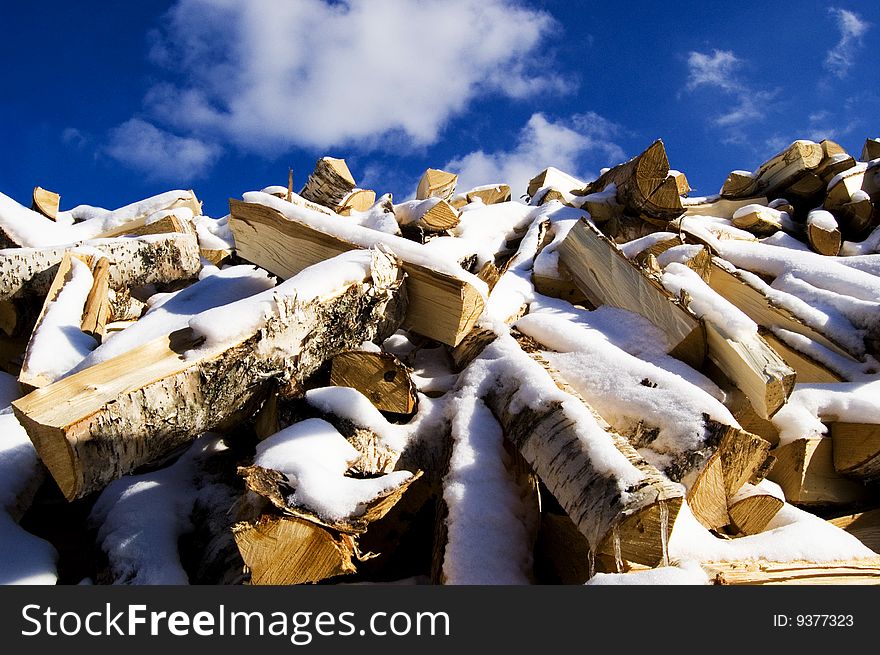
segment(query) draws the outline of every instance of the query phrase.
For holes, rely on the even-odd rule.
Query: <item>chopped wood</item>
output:
[[[354,388],[370,399],[374,406],[383,411],[405,414],[412,414],[417,406],[417,391],[410,375],[411,370],[396,357],[388,353],[364,351],[351,351],[338,354],[331,360],[330,384]]]
[[[776,448],[771,452],[777,459],[767,478],[781,487],[788,502],[801,505],[844,505],[864,500],[870,497],[870,493],[862,483],[845,478],[834,470],[832,453],[833,445],[831,438],[823,437],[798,439]]]
[[[880,158],[880,139],[874,138],[868,138],[866,140],[859,158],[860,161],[865,162]]]
[[[333,209],[339,214],[343,216],[348,216],[353,211],[363,212],[368,210],[376,203],[376,195],[375,191],[355,188],[344,197]]]
[[[872,424],[834,421],[829,424],[831,439],[833,443],[833,458],[835,470],[842,475],[864,481],[873,481],[880,478],[880,425]]]
[[[552,374],[552,370],[532,345],[529,350],[511,349],[492,369],[484,400],[499,422],[505,437],[512,442],[587,539],[594,553],[620,553],[624,559],[655,566],[666,560],[666,538],[683,501],[681,486],[671,482],[643,459],[624,437],[616,433],[569,387]],[[618,480],[613,471],[592,461],[584,444],[586,426],[581,426],[564,403],[546,400],[540,408],[511,402],[520,391],[537,385],[539,389],[549,383],[557,386],[592,413],[603,436],[643,477],[637,484],[627,485]],[[511,366],[518,372],[512,375]]]
[[[739,533],[743,535],[751,535],[760,533],[784,505],[784,500],[772,494],[752,485],[748,485],[731,499],[728,510],[732,527]]]
[[[766,328],[759,328],[759,333],[762,337],[782,358],[796,373],[796,379],[798,383],[827,382],[843,382],[842,376],[828,368],[806,354],[800,352],[787,344]]]
[[[316,162],[313,172],[309,176],[299,195],[307,200],[332,209],[339,207],[343,201],[356,187],[355,181],[344,159],[340,159],[329,157],[323,157]]]
[[[472,189],[464,194],[468,203],[474,202],[477,198],[487,205],[511,201],[511,190],[508,184],[500,184],[495,185],[483,186]]]
[[[854,241],[861,241],[866,237],[873,227],[880,223],[880,214],[869,197],[861,197],[842,204],[835,208],[834,213],[838,220],[841,233],[844,239]]]
[[[672,297],[659,282],[647,276],[628,259],[619,248],[587,221],[582,219],[571,230],[558,249],[560,259],[572,275],[576,285],[593,306],[608,304],[640,314],[655,324],[667,335],[672,346],[669,353],[696,368],[701,367],[706,351],[705,327],[680,302]]]
[[[734,199],[718,196],[711,198],[705,198],[683,199],[684,216],[707,216],[732,219],[734,213],[740,208],[750,204],[767,205],[769,200],[765,196]]]
[[[611,184],[616,185],[616,195],[618,203],[634,214],[647,216],[662,221],[670,221],[684,213],[676,179],[669,176],[669,163],[662,140],[658,139],[643,152],[627,162],[617,165],[579,191],[576,195],[586,195],[602,191]]]
[[[138,238],[120,238],[108,240],[86,241],[68,246],[56,246],[45,248],[15,248],[0,250],[0,300],[29,295],[45,295],[50,287],[59,263],[68,249],[80,246],[93,247],[102,253],[110,262],[109,274],[110,286],[115,289],[167,282],[194,277],[200,269],[198,242],[194,236],[175,233],[164,235],[154,235]]]
[[[466,368],[472,361],[480,355],[485,348],[497,338],[496,332],[490,329],[478,326],[475,326],[451,351],[452,364],[454,372],[460,372]]]
[[[527,188],[527,193],[530,198],[535,198],[540,189],[553,189],[560,193],[560,199],[563,193],[570,194],[584,187],[584,182],[554,167],[548,167],[539,173],[529,181]]]
[[[135,321],[142,316],[146,308],[146,303],[131,295],[129,287],[123,287],[119,289],[109,289],[108,293],[110,310],[109,314],[108,321],[112,322]]]
[[[335,532],[307,520],[296,517],[265,515],[253,524],[238,523],[233,529],[234,538],[249,572],[251,585],[286,585],[318,582],[336,576],[356,573],[356,543],[351,535]]]
[[[460,215],[459,211],[446,200],[428,199],[411,207],[404,205],[408,210],[405,214],[399,204],[394,214],[401,216],[397,219],[401,224],[401,229],[405,233],[407,228],[420,230],[429,234],[434,234],[444,232],[453,228],[459,223]]]
[[[769,195],[793,184],[808,172],[816,169],[825,157],[825,152],[821,144],[807,140],[797,140],[785,149],[760,165],[750,177],[739,171],[732,172],[721,191],[724,197],[741,198],[746,196]]]
[[[375,497],[357,517],[331,521],[322,518],[305,508],[288,504],[287,500],[295,491],[295,481],[290,481],[281,473],[256,466],[239,468],[249,490],[269,503],[271,509],[262,513],[255,519],[248,518],[246,511],[233,528],[234,537],[251,577],[251,584],[262,585],[297,584],[320,581],[331,577],[357,572],[356,561],[363,557],[358,546],[358,537],[366,531],[370,525],[385,516],[401,498],[409,487],[422,475],[419,471],[400,485]]]
[[[872,509],[866,511],[853,514],[849,514],[830,519],[829,522],[851,534],[857,538],[866,546],[875,552],[880,552],[880,509]]]
[[[669,170],[669,176],[675,180],[677,190],[680,196],[687,196],[692,190],[686,176],[683,172],[675,170]]]
[[[801,584],[820,585],[861,584],[880,585],[880,558],[859,560],[830,562],[812,562],[806,561],[774,562],[763,560],[748,560],[733,562],[705,563],[701,565],[715,585],[750,585]]]
[[[231,215],[229,223],[234,235],[239,255],[285,280],[308,266],[346,251],[363,247],[334,234],[317,230],[302,222],[289,218],[278,211],[265,205],[230,200]],[[468,281],[404,260],[403,267],[407,275],[405,285],[409,301],[404,327],[441,342],[454,346],[468,333],[483,310],[484,302],[480,292]],[[375,232],[375,243],[392,243],[395,237]]]
[[[713,259],[709,283],[710,287],[738,308],[760,326],[767,328],[779,328],[800,334],[837,353],[857,364],[859,358],[845,347],[812,327],[806,325],[787,310],[775,304],[760,291],[749,284],[739,271],[722,260]]]
[[[710,322],[705,322],[709,356],[735,385],[745,393],[759,417],[769,419],[779,410],[789,397],[794,387],[796,376],[795,372],[760,335],[756,334],[751,338],[734,340],[726,337],[721,331]]]
[[[454,193],[458,178],[456,174],[437,169],[429,168],[423,173],[418,184],[415,198],[421,200],[433,197],[438,197],[444,200],[448,200]]]
[[[85,304],[81,324],[82,331],[91,336],[100,344],[105,336],[106,324],[110,314],[109,287],[109,262],[108,258],[100,257],[94,264],[92,271],[94,282]]]
[[[88,266],[92,274],[93,284],[82,308],[77,309],[79,315],[67,317],[64,322],[70,324],[79,324],[81,331],[93,337],[97,345],[103,337],[104,329],[109,311],[108,287],[109,281],[109,261],[103,257],[97,258],[90,255],[81,255],[68,251],[58,266],[56,275],[45,298],[33,330],[32,337],[24,354],[21,370],[18,376],[20,386],[27,391],[46,386],[54,381],[55,377],[46,374],[46,370],[35,369],[32,361],[34,344],[33,336],[41,326],[49,313],[63,310],[56,307],[55,302],[63,289],[70,279],[74,259],[78,259]]]
[[[808,214],[806,225],[806,232],[810,247],[819,254],[830,256],[835,256],[839,254],[842,243],[841,233],[836,221],[830,213],[822,211],[820,215],[817,211],[813,211]]]
[[[783,225],[780,219],[780,213],[767,207],[746,205],[735,212],[732,218],[732,224],[736,227],[746,230],[757,236],[767,236],[783,229]]]
[[[56,193],[37,186],[33,189],[31,209],[53,220],[56,220],[60,204],[60,195]]]
[[[351,284],[319,302],[303,303],[292,296],[275,295],[273,312],[255,333],[243,335],[237,343],[183,355],[199,345],[198,336],[190,327],[157,339],[35,391],[14,402],[13,409],[67,499],[77,498],[97,489],[137,467],[152,462],[205,431],[251,414],[263,401],[273,381],[301,383],[330,357],[372,339],[386,337],[400,325],[406,303],[399,291],[402,271],[392,258],[375,253],[370,278],[363,283]]]
[[[113,228],[94,237],[102,239],[126,236],[141,236],[151,234],[174,233],[180,233],[194,235],[196,234],[195,228],[190,220],[182,215],[180,216],[171,213],[163,216],[157,220],[147,223],[149,216],[143,216],[137,219],[127,222],[119,227]]]

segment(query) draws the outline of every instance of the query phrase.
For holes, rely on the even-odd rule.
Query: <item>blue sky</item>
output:
[[[880,73],[875,61],[880,47],[880,2],[750,2],[581,2],[509,0],[146,0],[139,2],[77,2],[3,3],[2,69],[0,191],[27,205],[34,184],[60,192],[63,210],[82,203],[112,208],[173,188],[194,188],[209,216],[224,216],[228,198],[272,184],[286,184],[288,167],[293,167],[297,191],[320,155],[345,157],[359,184],[402,200],[410,196],[422,171],[429,166],[458,170],[464,185],[510,182],[519,194],[524,180],[550,164],[587,179],[663,138],[673,167],[686,173],[696,194],[716,193],[730,169],[751,169],[796,138],[832,138],[858,157],[865,138],[880,136]]]

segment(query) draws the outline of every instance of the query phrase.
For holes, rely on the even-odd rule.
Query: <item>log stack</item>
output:
[[[15,504],[14,520],[48,540],[59,505],[88,518],[77,537],[94,551],[60,550],[59,580],[149,581],[151,565],[129,560],[109,535],[122,526],[143,540],[127,490],[164,481],[182,495],[155,531],[168,537],[183,577],[216,583],[295,584],[408,579],[438,582],[586,582],[599,573],[626,576],[696,561],[711,584],[880,583],[876,533],[880,472],[880,281],[876,140],[868,139],[859,161],[833,141],[798,140],[751,171],[732,171],[715,196],[697,197],[659,139],[590,182],[549,165],[520,190],[497,181],[456,193],[457,173],[429,167],[405,204],[360,188],[343,158],[321,157],[298,192],[289,183],[230,199],[224,270],[209,265],[206,225],[220,232],[190,191],[147,214],[125,211],[101,228],[60,209],[60,195],[35,186],[29,209],[5,197],[0,205],[0,230],[10,247],[0,251],[0,337],[3,370],[20,385],[10,408],[46,471]],[[73,360],[64,371],[45,364],[46,347],[66,336],[86,346],[64,350]],[[22,246],[23,220],[33,220],[51,235]],[[393,220],[393,232],[363,218],[378,213]],[[804,535],[827,543],[812,559]],[[73,224],[87,238],[62,243]]]

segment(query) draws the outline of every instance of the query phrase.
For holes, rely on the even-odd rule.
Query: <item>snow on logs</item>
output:
[[[431,254],[412,241],[343,221],[339,221],[295,204],[288,203],[267,194],[247,193],[244,202],[230,199],[231,216],[229,221],[240,256],[285,279],[313,264],[346,251],[358,248],[385,247],[401,259],[406,276],[405,288],[409,301],[404,327],[446,344],[455,346],[472,327],[484,308],[483,283],[474,276],[462,270],[458,264]]]
[[[347,253],[310,268],[281,285],[257,295],[198,315],[185,327],[28,394],[13,404],[14,412],[30,434],[40,456],[68,499],[81,497],[141,465],[155,461],[205,431],[251,412],[262,402],[271,380],[297,384],[333,356],[371,339],[387,336],[398,327],[405,311],[405,297],[400,292],[402,272],[396,259],[376,251]]]

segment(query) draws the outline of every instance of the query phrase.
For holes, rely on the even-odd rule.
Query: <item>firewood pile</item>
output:
[[[684,172],[671,169],[662,140],[587,182],[552,167],[538,173],[522,191],[500,182],[459,190],[454,172],[427,169],[411,201],[359,187],[344,160],[322,157],[297,193],[292,180],[229,200],[229,216],[210,219],[193,191],[171,191],[112,211],[83,205],[62,212],[59,194],[36,187],[30,209],[0,193],[0,366],[4,369],[0,485],[7,561],[0,563],[2,582],[173,584],[280,584],[408,581],[433,584],[634,583],[879,583],[880,575],[880,142],[869,138],[858,160],[833,141],[796,141],[752,171],[732,171],[714,196],[693,197]]]

